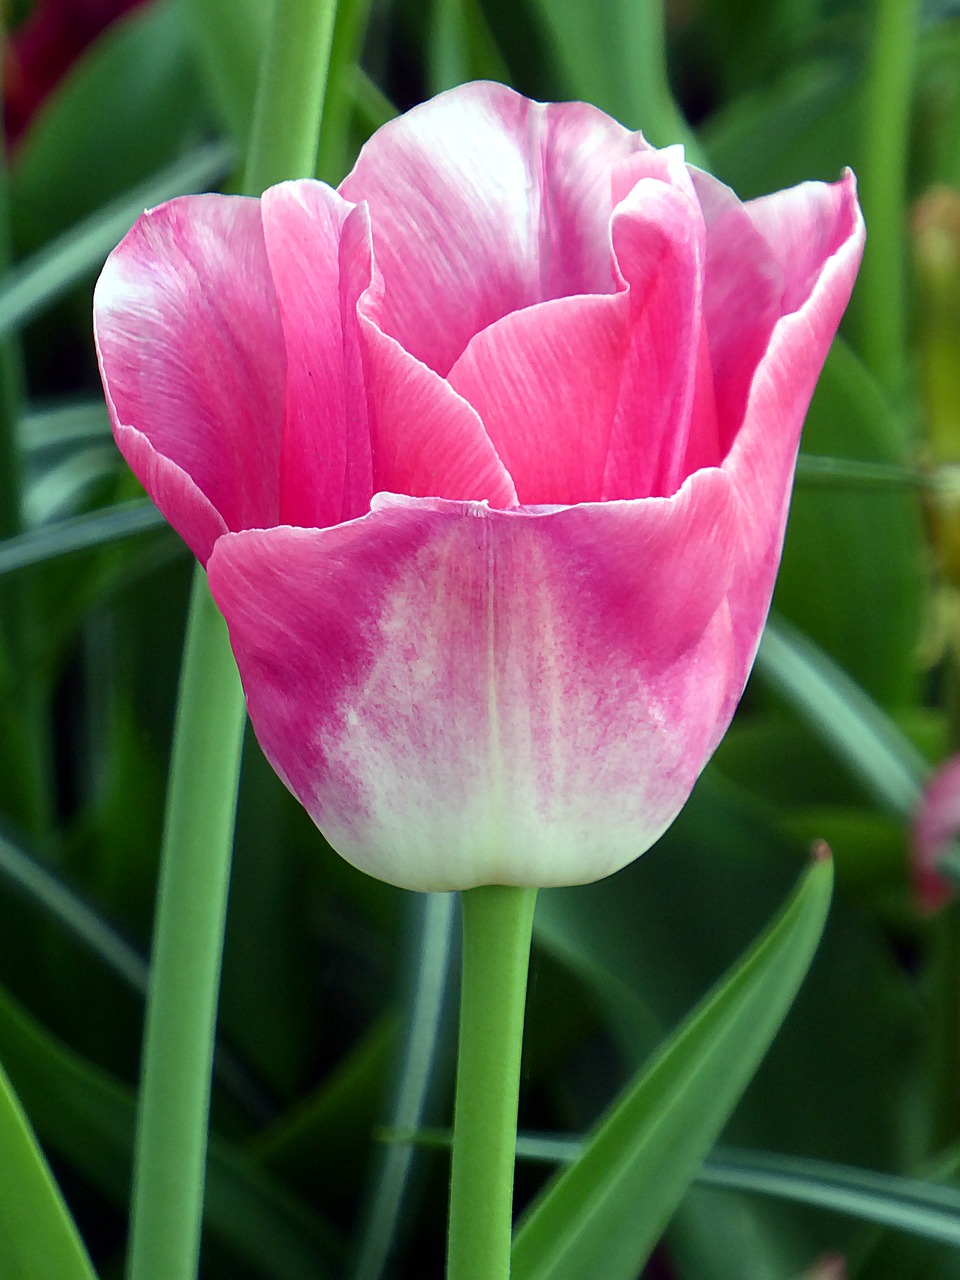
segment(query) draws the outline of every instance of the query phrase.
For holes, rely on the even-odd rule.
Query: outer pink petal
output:
[[[333,529],[252,531],[220,539],[209,566],[211,588],[228,622],[256,731],[270,761],[344,857],[379,878],[414,889],[453,889],[485,883],[559,884],[585,882],[611,873],[644,851],[676,815],[700,771],[730,698],[731,666],[729,619],[724,595],[737,538],[735,507],[722,474],[705,470],[671,499],[499,512],[483,506],[380,496],[368,516]]]
[[[266,190],[261,201],[264,237],[282,318],[287,357],[283,441],[281,461],[281,522],[319,528],[366,512],[374,492],[369,428],[356,311],[360,295],[370,285],[373,271],[368,215],[319,182],[287,182]]]
[[[952,841],[960,837],[960,756],[954,756],[938,768],[926,785],[912,824],[911,835],[911,870],[917,901],[922,910],[930,912],[936,911],[955,896],[955,889],[951,881],[937,870],[937,863]]]
[[[154,501],[205,564],[216,538],[224,531],[275,524],[279,513],[279,462],[285,352],[276,298],[268,267],[257,201],[211,195],[178,198],[144,214],[107,260],[94,297],[95,336],[107,403],[118,445]]]
[[[810,183],[805,191],[811,227],[821,224],[824,208],[833,209],[836,234],[819,238],[826,255],[811,279],[811,290],[799,308],[778,320],[751,384],[742,426],[722,467],[735,485],[743,511],[744,546],[730,598],[739,660],[745,678],[755,654],[760,628],[767,612],[779,561],[801,428],[818,377],[852,290],[863,250],[864,228],[851,173],[835,188]]]
[[[753,376],[769,342],[774,325],[783,312],[781,302],[785,286],[781,266],[743,204],[729,188],[704,172],[690,169],[706,226],[706,252],[704,268],[703,314],[713,378],[712,399],[715,407],[720,457],[726,453],[741,424]]]
[[[473,336],[501,317],[538,302],[573,294],[615,291],[616,280],[605,232],[612,207],[610,172],[615,164],[647,144],[595,108],[579,103],[545,105],[529,101],[500,84],[474,83],[444,93],[384,126],[370,139],[340,190],[349,201],[370,201],[376,257],[386,286],[379,320],[382,328],[425,364],[445,376]]]

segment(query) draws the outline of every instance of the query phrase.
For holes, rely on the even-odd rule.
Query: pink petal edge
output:
[[[261,229],[259,201],[205,194],[178,198],[145,213],[108,258],[93,296],[95,339],[108,408],[118,445],[160,509],[204,564],[223,530],[275,524],[279,514],[279,460],[284,364],[283,337]]]
[[[367,517],[327,530],[276,529],[228,535],[219,541],[209,564],[211,589],[229,625],[254,727],[268,758],[342,856],[370,874],[407,888],[437,890],[487,883],[562,884],[588,881],[611,873],[643,852],[678,813],[705,761],[731,680],[730,626],[725,597],[737,512],[722,474],[705,470],[672,499],[498,511],[483,505],[379,495]]]

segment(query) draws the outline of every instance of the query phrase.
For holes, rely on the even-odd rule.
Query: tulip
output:
[[[154,501],[206,566],[212,592],[227,621],[256,735],[274,767],[343,857],[382,880],[419,890],[584,883],[614,872],[646,850],[675,817],[732,716],[758,647],[778,565],[802,420],[855,278],[865,236],[851,173],[743,204],[719,181],[685,164],[680,147],[657,150],[590,105],[533,103],[498,84],[470,84],[437,97],[377,131],[337,191],[317,182],[281,183],[256,200],[214,195],[179,198],[144,214],[107,262],[95,293],[96,338],[108,406],[117,442]]]

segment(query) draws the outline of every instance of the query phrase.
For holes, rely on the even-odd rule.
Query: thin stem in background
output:
[[[213,1049],[244,719],[242,693],[225,626],[210,597],[204,573],[198,567],[192,595],[171,766],[152,957],[138,1117],[128,1277],[132,1280],[194,1280],[198,1269]],[[256,195],[274,181],[314,174],[335,9],[335,0],[276,0],[257,102],[246,169],[245,190]]]
[[[636,91],[642,102],[641,120],[644,133],[655,146],[664,146],[677,142],[683,142],[687,162],[702,167],[706,164],[702,146],[677,104],[669,84],[666,51],[665,10],[664,0],[645,0],[632,6],[629,11],[635,27],[635,40],[631,43],[636,52]]]
[[[292,178],[312,177],[316,171],[321,126],[337,7],[336,0],[274,0],[274,10],[255,111],[243,186],[247,194],[259,196],[269,185]]]
[[[210,597],[204,572],[196,569],[187,632],[168,794],[152,955],[137,1126],[128,1276],[133,1280],[194,1280],[198,1266],[214,1034],[244,718],[243,698],[224,623]]]
[[[524,1011],[536,889],[512,886],[484,886],[464,891],[461,1008],[451,1181],[447,1280],[509,1280],[515,1152]]]
[[[414,1133],[423,1126],[425,1104],[436,1075],[437,1055],[449,986],[456,898],[451,892],[417,895],[417,909],[412,921],[418,940],[414,986],[399,1075],[399,1086],[391,1114],[390,1130],[400,1133]],[[396,1141],[385,1146],[353,1280],[381,1280],[394,1245],[415,1151],[412,1141]]]
[[[918,0],[873,0],[874,20],[865,93],[864,128],[859,177],[861,201],[868,230],[868,237],[854,302],[861,354],[869,369],[888,391],[899,392],[902,388],[906,337],[905,214],[907,157],[918,20]]]

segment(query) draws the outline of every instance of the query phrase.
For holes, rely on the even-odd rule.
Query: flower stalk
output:
[[[447,1280],[507,1280],[510,1274],[513,1187],[523,1024],[536,889],[512,886],[483,886],[462,892],[463,944],[460,1028],[451,1178]]]
[[[243,694],[224,623],[211,600],[204,572],[198,566],[193,585],[172,754],[151,965],[137,1129],[127,1275],[130,1280],[193,1280],[198,1271],[213,1051],[244,721]],[[336,0],[276,0],[246,165],[245,190],[256,195],[273,181],[311,175],[315,169]]]
[[[905,216],[906,170],[918,20],[918,0],[875,0],[873,30],[866,86],[865,134],[860,172],[865,220],[870,229],[870,243],[864,254],[861,278],[855,305],[862,353],[869,368],[888,390],[899,391],[903,375],[906,320]]]

